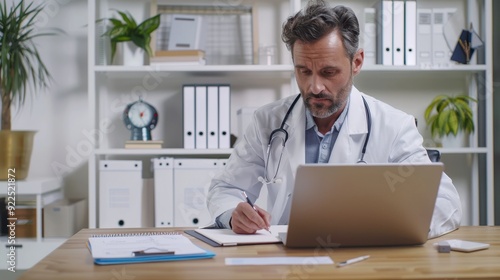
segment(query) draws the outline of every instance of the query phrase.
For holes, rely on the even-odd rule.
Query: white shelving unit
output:
[[[299,0],[251,0],[238,2],[238,4],[256,4],[259,37],[260,43],[278,45],[278,65],[228,65],[139,67],[103,65],[98,62],[103,50],[98,49],[101,37],[96,30],[95,19],[106,17],[109,9],[136,9],[138,14],[147,16],[150,6],[156,4],[155,0],[147,1],[89,0],[88,53],[88,81],[90,114],[94,130],[95,149],[89,160],[89,228],[98,227],[97,215],[98,163],[102,159],[164,156],[181,157],[228,157],[232,149],[216,150],[182,150],[181,127],[181,87],[187,83],[226,83],[231,85],[232,130],[236,131],[236,110],[241,106],[257,106],[297,93],[293,78],[293,67],[288,53],[280,40],[281,23],[294,11],[298,11],[306,2]],[[419,121],[419,130],[431,145],[430,137],[423,120],[424,108],[434,96],[443,93],[459,93],[466,92],[480,101],[476,109],[476,133],[470,137],[469,148],[439,148],[448,174],[454,181],[463,199],[466,224],[476,225],[480,223],[480,209],[486,209],[486,224],[493,225],[493,147],[492,22],[492,0],[460,0],[444,1],[418,0],[417,5],[433,6],[454,5],[464,12],[467,22],[473,22],[485,43],[484,63],[476,63],[476,54],[471,65],[457,65],[444,69],[422,69],[417,66],[399,66],[365,65],[359,75],[354,78],[354,84],[359,89],[415,116]],[[157,129],[153,131],[153,138],[158,135],[165,140],[165,148],[157,150],[136,150],[124,149],[122,144],[129,136],[121,121],[121,114],[127,103],[133,102],[140,92],[159,109],[160,121]],[[361,14],[362,9],[373,5],[377,1],[365,0],[348,1],[328,1],[333,3],[344,4],[353,8],[362,24]],[[173,4],[186,4],[223,5],[212,1],[197,0],[185,1],[164,1],[157,2]],[[485,192],[486,199],[481,199],[479,194]]]

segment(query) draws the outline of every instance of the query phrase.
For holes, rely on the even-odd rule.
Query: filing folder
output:
[[[222,166],[220,159],[192,159],[174,159],[174,199],[175,203],[174,214],[175,227],[190,227],[195,226],[197,227],[207,225],[212,221],[206,203],[207,195],[211,180],[216,173]]]
[[[417,43],[417,34],[416,36],[417,28],[417,8],[416,0],[405,0],[405,61],[405,65],[413,66],[416,65]]]
[[[393,65],[404,65],[405,63],[405,4],[403,0],[394,0],[393,3]]]
[[[120,160],[100,160],[99,165],[99,228],[133,228],[142,226],[142,190],[143,186],[142,175],[142,161]]]
[[[174,226],[174,198],[173,175],[173,158],[164,157],[162,158],[154,158],[151,160],[154,174],[154,210],[155,208],[154,221],[155,227],[170,227]]]
[[[430,68],[432,65],[432,55],[433,57],[432,48],[432,13],[432,9],[417,9],[417,61],[418,65],[422,68]]]
[[[207,87],[203,85],[204,86],[197,85],[195,88],[195,145],[196,149],[207,149]]]
[[[364,18],[363,47],[365,54],[364,65],[372,65],[376,64],[376,12],[375,8],[364,8]]]
[[[195,149],[195,87],[192,85],[184,85],[183,88],[183,140],[185,149]]]
[[[219,88],[219,149],[225,149],[230,148],[230,116],[231,112],[230,95],[230,85],[220,85]]]
[[[432,9],[433,16],[432,29],[433,33],[432,44],[432,53],[433,51],[432,63],[434,67],[445,67],[449,66],[450,57],[449,55],[450,51],[446,43],[444,35],[444,25],[446,21],[447,15],[447,9],[441,8]]]
[[[218,86],[207,86],[207,149],[217,149],[219,146],[219,140],[218,142],[219,134],[219,120],[218,122],[219,114],[219,99]]]
[[[393,65],[393,0],[383,0],[378,3],[377,6],[377,64],[389,65]]]

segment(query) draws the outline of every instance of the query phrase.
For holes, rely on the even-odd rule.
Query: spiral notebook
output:
[[[193,243],[185,236],[180,233],[174,232],[146,232],[137,234],[113,234],[93,235],[88,240],[88,246],[94,260],[94,263],[102,265],[132,263],[138,263],[168,261],[190,260],[210,258],[215,257],[214,253],[203,249],[197,246]]]

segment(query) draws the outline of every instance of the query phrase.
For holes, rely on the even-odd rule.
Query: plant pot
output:
[[[27,177],[30,165],[31,153],[32,155],[33,141],[36,131],[16,131],[0,130],[0,180],[8,180],[8,174],[16,175],[15,176],[16,181],[24,179]],[[8,169],[14,169],[14,172],[9,172]]]
[[[441,140],[441,144],[443,148],[458,148],[467,147],[468,145],[468,135],[464,134],[463,132],[459,132],[456,137],[452,134],[444,136],[439,140]]]
[[[142,49],[138,47],[132,42],[124,42],[120,44],[122,49],[122,64],[126,66],[141,66],[145,65],[145,51]]]

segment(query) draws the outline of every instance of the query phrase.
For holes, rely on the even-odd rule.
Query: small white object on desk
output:
[[[439,249],[439,245],[443,242],[445,242],[449,244],[450,250],[454,251],[467,252],[472,252],[489,248],[490,244],[477,242],[468,241],[456,239],[452,239],[450,240],[445,240],[438,243],[434,243],[434,246],[438,247],[438,251]]]

